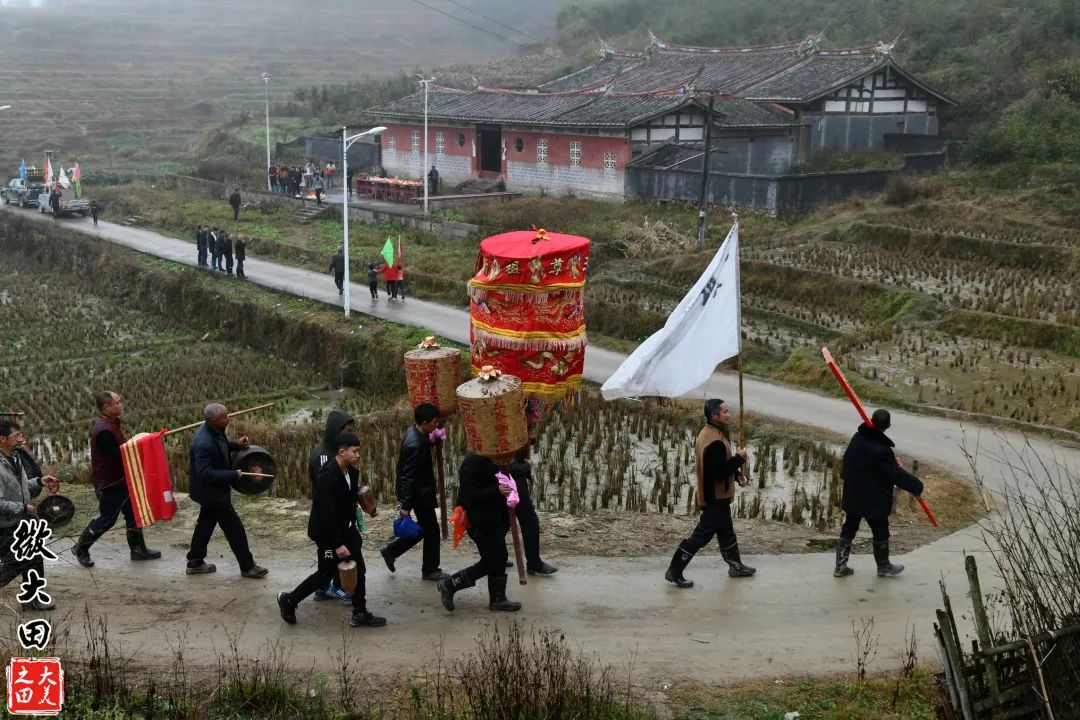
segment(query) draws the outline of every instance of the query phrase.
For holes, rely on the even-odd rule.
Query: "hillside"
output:
[[[224,112],[246,109],[261,115],[264,91],[261,73],[272,73],[271,99],[289,98],[296,88],[323,83],[342,83],[366,76],[406,71],[434,65],[481,61],[517,54],[524,35],[505,41],[445,17],[415,2],[387,3],[376,0],[330,0],[302,5],[281,0],[237,0],[225,4],[208,0],[168,3],[157,0],[70,0],[58,8],[0,7],[0,61],[5,77],[0,103],[14,106],[0,116],[0,168],[15,167],[22,156],[29,162],[47,148],[57,150],[66,165],[73,157],[99,156],[104,167],[123,164],[153,171],[182,152],[201,129],[220,122]],[[505,4],[495,0],[470,0],[469,8],[540,38],[553,32],[557,0]],[[447,3],[431,3],[503,36],[512,34]]]

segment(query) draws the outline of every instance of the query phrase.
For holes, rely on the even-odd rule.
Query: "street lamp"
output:
[[[376,136],[386,131],[386,127],[378,126],[352,136],[347,136],[347,126],[342,127],[342,170],[341,177],[346,181],[342,184],[343,224],[344,282],[343,290],[345,318],[350,316],[349,246],[349,235],[348,166],[347,153],[349,148],[353,143],[361,138],[369,136]]]
[[[423,213],[426,215],[429,209],[429,183],[427,177],[429,159],[428,154],[428,100],[429,86],[436,79],[434,75],[426,80],[421,74],[416,74],[418,81],[422,84],[424,93],[424,155],[423,168],[421,172],[421,178],[424,190],[423,195]]]
[[[272,185],[269,175],[269,171],[271,163],[270,144],[269,106],[268,99],[268,84],[272,77],[271,73],[263,73],[260,78],[264,80],[264,92],[266,113],[265,117],[266,135],[266,170],[268,191],[272,191]]]
[[[9,105],[2,105],[4,106],[0,106],[0,111],[6,110],[11,108],[13,106]]]

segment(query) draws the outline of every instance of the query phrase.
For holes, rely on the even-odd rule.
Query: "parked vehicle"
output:
[[[0,190],[0,194],[5,204],[17,204],[22,207],[37,205],[39,195],[45,188],[43,180],[36,180],[29,177],[27,179],[15,178]]]
[[[59,211],[59,215],[63,216],[76,214],[86,217],[90,215],[90,200],[83,198],[74,198],[74,191],[69,190],[70,196],[62,193],[61,197]],[[53,209],[50,202],[51,192],[46,190],[38,195],[37,202],[40,213],[52,213]]]

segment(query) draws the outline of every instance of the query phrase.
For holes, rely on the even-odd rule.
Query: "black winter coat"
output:
[[[400,448],[396,471],[396,491],[398,503],[402,509],[409,510],[415,507],[436,507],[436,484],[432,456],[431,444],[428,436],[419,430],[416,425],[412,425],[404,434]]]
[[[470,453],[463,461],[459,471],[459,502],[465,510],[471,527],[481,532],[505,534],[509,529],[509,517],[506,499],[500,492],[496,475],[501,469],[489,458]]]
[[[308,469],[309,478],[314,489],[318,475],[322,467],[336,455],[334,440],[345,425],[354,422],[354,417],[345,411],[339,410],[333,410],[328,413],[322,441],[316,447],[309,458]]]
[[[246,260],[246,243],[244,240],[238,239],[235,246],[236,250],[235,254],[237,260]]]
[[[190,499],[200,504],[218,502],[231,502],[231,492],[232,482],[237,479],[237,472],[231,468],[230,453],[241,449],[239,444],[228,440],[224,434],[212,430],[209,425],[204,423],[196,432],[189,450],[190,467],[189,482]]]
[[[355,531],[356,523],[357,494],[359,473],[356,468],[348,467],[348,483],[335,458],[333,458],[320,468],[313,493],[311,513],[309,517],[308,534],[319,548],[336,548],[344,544],[346,535]]]
[[[843,509],[848,514],[871,518],[887,517],[892,511],[893,486],[897,487],[919,496],[923,491],[923,483],[898,465],[893,451],[894,443],[881,431],[862,423],[849,443],[843,459]]]

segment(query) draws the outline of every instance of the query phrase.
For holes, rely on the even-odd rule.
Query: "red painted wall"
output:
[[[508,161],[525,162],[536,162],[536,153],[537,141],[543,139],[548,142],[548,165],[570,166],[570,141],[580,141],[582,146],[581,166],[586,168],[603,169],[603,157],[606,152],[614,152],[616,157],[616,170],[621,171],[623,167],[631,158],[632,147],[628,138],[608,137],[549,132],[549,133],[526,132],[503,128],[503,139],[506,144]],[[518,138],[523,139],[524,149],[518,153],[515,145]]]
[[[472,156],[472,144],[475,140],[475,129],[470,127],[457,127],[439,126],[431,124],[428,129],[428,151],[430,155],[435,155],[435,137],[437,132],[443,132],[445,137],[445,155],[466,156]],[[387,130],[381,136],[381,143],[384,150],[388,147],[390,137],[396,138],[396,148],[398,152],[410,152],[412,145],[412,132],[415,130],[420,132],[420,152],[423,153],[423,124],[416,125],[398,124],[386,124]],[[464,145],[459,147],[458,140],[459,133],[464,136]]]

